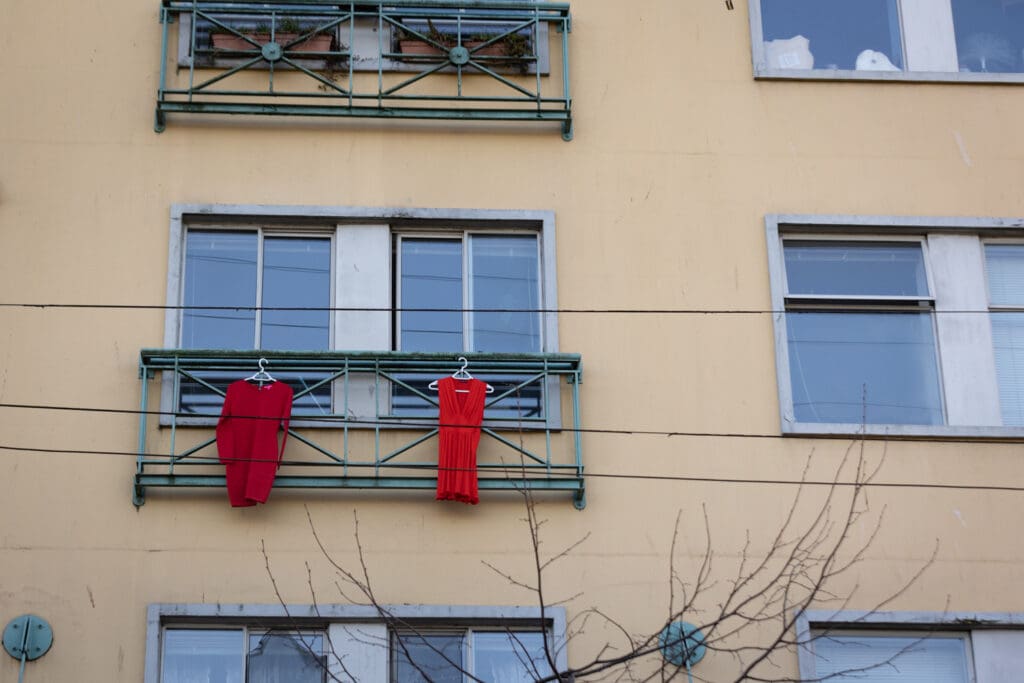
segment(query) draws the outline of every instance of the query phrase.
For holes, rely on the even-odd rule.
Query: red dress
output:
[[[436,500],[454,500],[472,504],[479,503],[476,455],[479,441],[486,391],[486,383],[476,379],[464,380],[447,377],[438,380],[439,410],[439,456]]]
[[[226,482],[230,504],[234,507],[249,506],[267,501],[285,445],[292,402],[293,391],[287,384],[278,381],[260,386],[241,379],[229,385],[215,433],[220,461],[225,464]],[[278,448],[277,432],[279,428],[285,431]]]

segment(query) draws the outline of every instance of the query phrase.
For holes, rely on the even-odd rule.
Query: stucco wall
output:
[[[774,213],[1023,216],[1019,86],[754,81],[745,2],[731,12],[715,1],[580,2],[573,9],[572,58],[575,140],[563,143],[555,129],[474,124],[173,118],[162,135],[151,130],[161,46],[156,2],[39,3],[7,0],[0,7],[0,303],[164,304],[170,206],[180,202],[537,209],[556,213],[559,304],[565,308],[753,310],[770,308],[763,216]],[[140,510],[131,505],[132,456],[0,451],[0,622],[33,611],[54,625],[56,644],[28,673],[28,681],[142,680],[146,604],[156,602],[274,602],[261,543],[286,601],[311,602],[304,563],[309,561],[319,600],[334,602],[333,573],[312,542],[306,508],[338,561],[354,564],[353,509],[377,593],[391,603],[531,604],[532,596],[488,570],[483,560],[523,577],[532,571],[521,501],[513,494],[489,494],[477,508],[437,504],[428,493],[275,492],[266,508],[230,510],[221,491],[154,493]],[[584,434],[584,464],[592,473],[664,475],[666,479],[591,478],[582,513],[561,497],[541,497],[545,550],[555,551],[589,532],[588,541],[551,569],[546,586],[554,600],[583,593],[567,605],[570,617],[596,605],[632,632],[653,631],[665,616],[673,523],[682,511],[675,567],[686,576],[703,557],[706,506],[719,576],[726,579],[750,532],[753,554],[764,550],[797,492],[793,486],[680,481],[670,477],[796,479],[813,451],[813,475],[828,478],[850,442],[780,438],[771,318],[767,314],[562,314],[559,318],[560,350],[583,354],[583,427],[725,434],[762,434],[771,438]],[[913,576],[937,548],[934,564],[892,607],[907,610],[1023,611],[1020,493],[888,488],[869,491],[867,516],[852,530],[855,543],[866,539],[884,508],[880,531],[865,560],[837,589],[859,588],[851,607],[868,608]],[[138,349],[162,345],[164,314],[160,309],[85,309],[0,307],[0,403],[138,408]],[[1018,445],[999,443],[870,442],[865,448],[882,482],[957,484],[1024,484]],[[133,452],[138,426],[134,415],[29,410],[0,407],[0,446]],[[570,662],[581,662],[615,633],[592,625],[569,647]],[[700,666],[703,677],[720,680],[736,667],[730,658],[710,656]],[[18,663],[2,658],[0,680],[15,680]],[[52,27],[63,36],[64,48],[41,47]],[[782,657],[781,666],[795,672],[795,658]]]

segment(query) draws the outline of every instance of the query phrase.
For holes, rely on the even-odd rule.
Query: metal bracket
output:
[[[682,621],[676,621],[667,625],[660,634],[658,640],[659,648],[665,660],[678,667],[685,667],[689,673],[690,668],[701,660],[706,653],[705,636],[695,625]]]
[[[19,683],[23,680],[25,665],[26,661],[33,661],[45,655],[49,650],[53,641],[53,634],[52,629],[46,620],[39,616],[28,614],[17,617],[10,622],[4,630],[2,640],[4,648],[11,657],[20,660]]]

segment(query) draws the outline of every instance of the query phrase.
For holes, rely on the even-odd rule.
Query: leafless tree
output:
[[[798,681],[775,659],[812,645],[812,640],[829,636],[828,631],[798,635],[796,623],[810,607],[845,609],[857,595],[857,586],[838,593],[836,586],[861,563],[882,527],[885,510],[871,511],[866,492],[884,460],[884,453],[873,466],[867,463],[864,441],[851,443],[827,482],[811,482],[808,476],[815,454],[808,455],[795,495],[767,549],[756,549],[749,533],[732,566],[721,570],[723,550],[713,543],[711,516],[705,504],[700,509],[704,530],[704,549],[694,570],[681,572],[676,554],[683,512],[677,514],[670,545],[667,579],[668,605],[663,620],[636,634],[598,604],[579,609],[568,622],[564,642],[545,638],[542,662],[531,658],[521,643],[515,648],[522,664],[537,683],[565,683],[595,680],[642,682],[667,681],[678,676],[703,681],[698,671],[685,668],[686,652],[701,644],[711,658],[727,657],[736,664],[732,680],[771,683]],[[416,625],[397,615],[375,591],[360,536],[358,516],[354,513],[353,534],[358,565],[352,568],[337,560],[324,544],[308,507],[306,517],[318,551],[336,573],[335,586],[341,599],[351,604],[370,606],[394,636],[390,643],[367,640],[367,646],[398,647],[404,659],[429,682],[431,678],[407,645],[414,641],[474,682],[480,680],[425,638]],[[546,553],[542,533],[546,520],[539,518],[537,505],[529,489],[523,485],[524,521],[532,562],[527,576],[519,576],[489,562],[481,561],[510,585],[527,592],[540,611],[538,630],[543,631],[553,606],[585,602],[587,595],[550,596],[544,581],[589,538],[589,534],[554,552]],[[591,654],[559,668],[559,650],[589,631],[603,626],[616,635]],[[938,547],[911,577],[872,605],[865,613],[877,612],[904,593],[932,563]],[[686,619],[703,634],[700,644],[689,638],[667,643],[662,635],[671,624]],[[343,659],[332,653],[341,675],[331,674],[333,680],[347,683],[356,680],[345,668]],[[682,649],[684,665],[673,664],[661,655],[665,647]],[[269,576],[279,603],[286,605],[277,585],[266,549],[261,546]],[[310,566],[306,564],[308,587],[314,607],[320,604]],[[868,669],[891,664],[893,657],[871,664]],[[831,676],[863,670],[842,671]]]

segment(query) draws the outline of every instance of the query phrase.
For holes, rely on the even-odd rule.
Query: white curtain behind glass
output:
[[[967,663],[964,640],[960,638],[934,636],[921,638],[888,636],[829,636],[820,638],[814,642],[815,672],[818,677],[835,676],[832,680],[865,683],[968,683]],[[844,672],[851,673],[836,676]]]
[[[993,341],[1002,417],[1004,425],[1019,426],[1024,425],[1024,311],[992,311],[991,316]],[[990,302],[992,306],[1024,307],[1024,245],[996,244],[987,244],[985,250]]]

